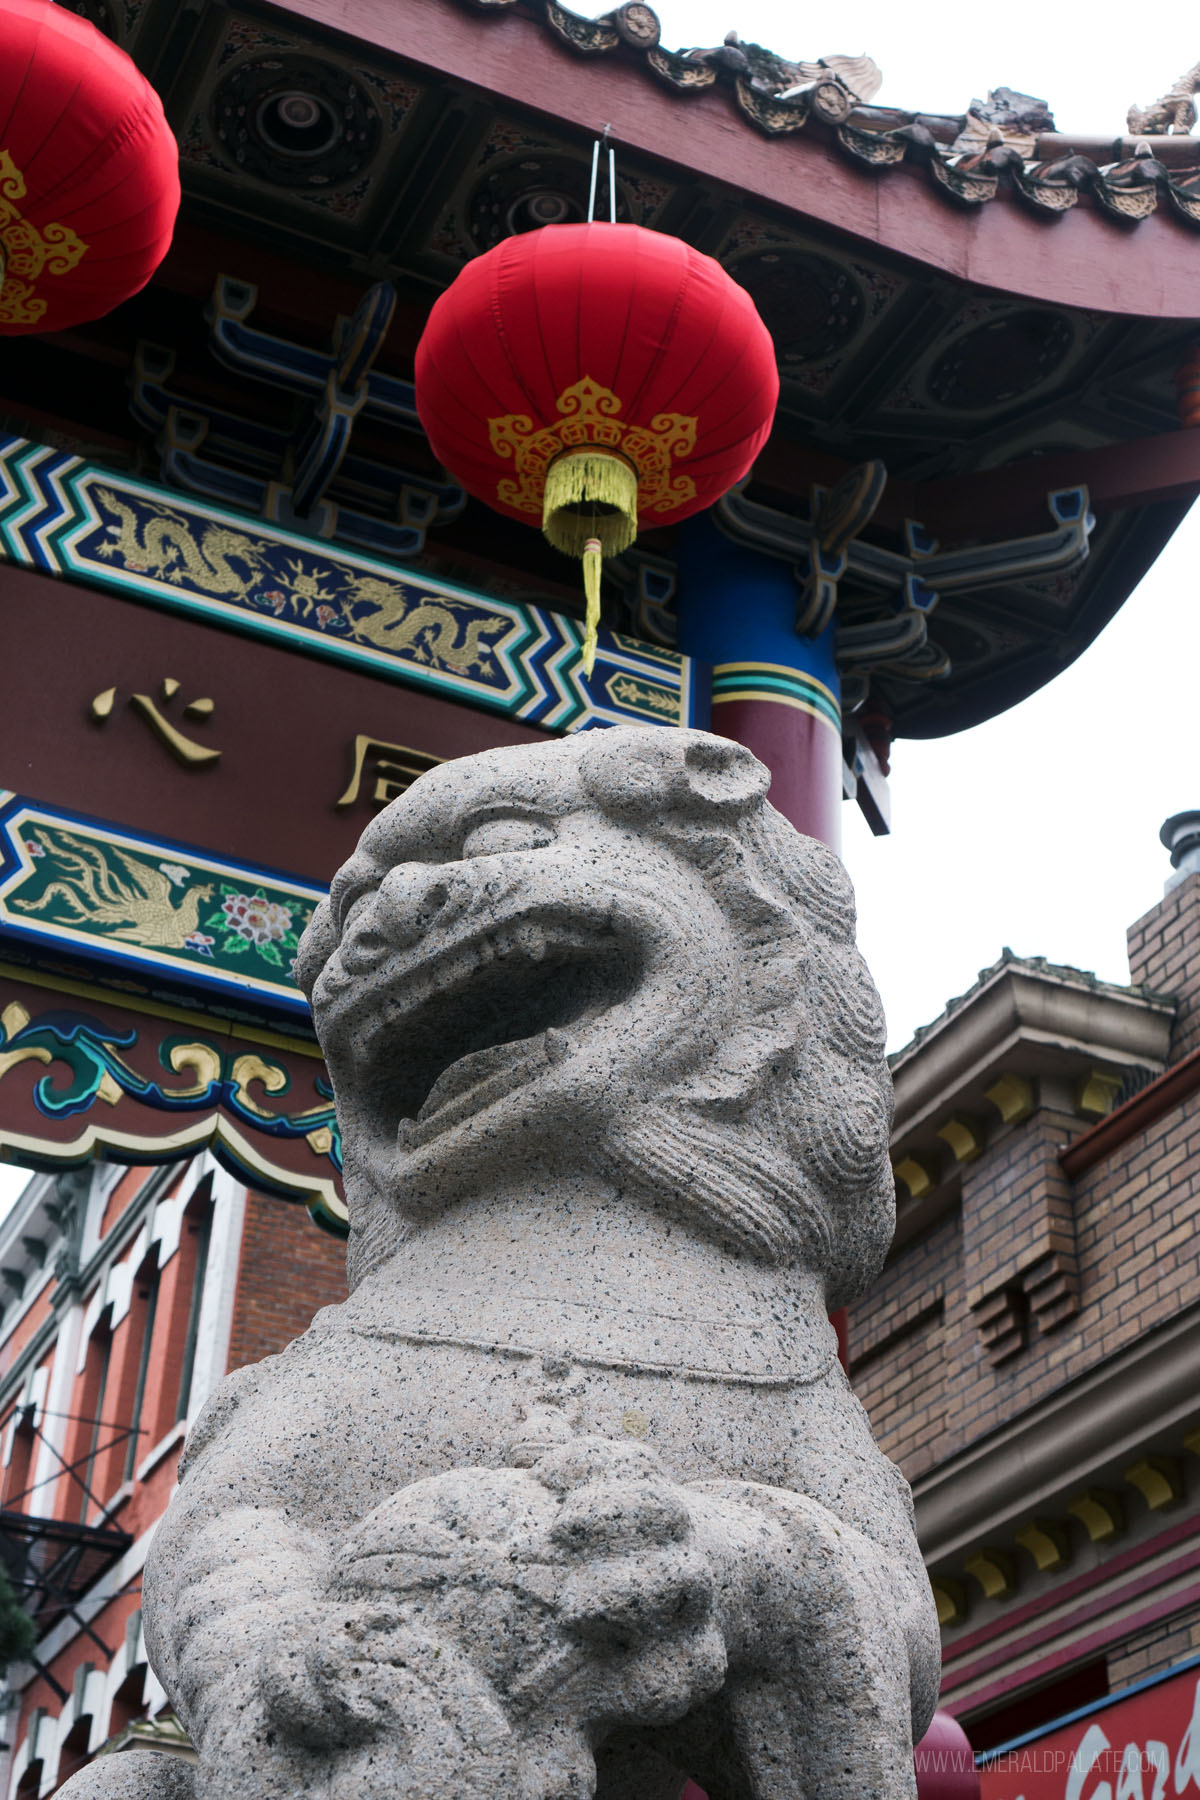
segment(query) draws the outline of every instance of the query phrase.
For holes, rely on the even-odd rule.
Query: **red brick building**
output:
[[[277,1350],[305,1327],[316,1308],[344,1297],[343,1246],[298,1209],[261,1196],[201,1156],[186,1165],[124,1170],[114,1165],[34,1178],[0,1228],[0,1268],[6,1302],[0,1333],[0,1549],[18,1596],[37,1621],[38,1639],[31,1661],[8,1669],[6,1794],[48,1794],[105,1744],[143,1741],[187,1752],[147,1661],[140,1626],[140,1577],[152,1531],[171,1495],[186,1428],[223,1374]]]
[[[1200,873],[1186,872],[1129,932],[1129,987],[1008,952],[893,1060],[897,1100],[894,1147],[900,1201],[895,1249],[874,1293],[852,1319],[851,1372],[881,1441],[913,1483],[918,1529],[944,1624],[944,1704],[965,1726],[977,1751],[993,1750],[1144,1679],[1167,1675],[1200,1651]],[[984,1762],[984,1796],[1070,1791],[991,1773]],[[1142,1793],[1130,1774],[1120,1794]]]

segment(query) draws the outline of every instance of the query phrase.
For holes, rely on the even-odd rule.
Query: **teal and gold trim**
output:
[[[670,650],[602,630],[592,678],[582,672],[583,627],[577,620],[525,601],[499,599],[167,490],[30,441],[0,434],[0,559],[101,588],[161,608],[556,732],[630,723],[688,726],[694,722],[691,660]]]
[[[842,725],[839,699],[829,687],[810,674],[782,665],[758,662],[734,662],[716,665],[713,672],[712,699],[714,707],[729,702],[771,702],[788,706],[806,712],[828,724],[840,737]]]

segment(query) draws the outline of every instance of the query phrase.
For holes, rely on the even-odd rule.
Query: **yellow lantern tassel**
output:
[[[599,538],[591,537],[586,540],[582,554],[584,587],[586,599],[585,635],[582,656],[585,675],[590,678],[592,674],[597,646],[598,627],[600,619],[600,588],[602,564],[602,546]]]

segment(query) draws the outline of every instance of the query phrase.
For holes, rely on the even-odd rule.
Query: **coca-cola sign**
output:
[[[988,1757],[980,1767],[982,1800],[1176,1800],[1193,1793],[1200,1800],[1200,1667],[1195,1660],[1164,1678],[1129,1691],[1071,1721]]]

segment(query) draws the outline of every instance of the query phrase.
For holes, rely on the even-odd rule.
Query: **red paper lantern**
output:
[[[180,197],[177,149],[156,93],[128,57],[85,20],[50,0],[0,0],[0,333],[51,332],[101,315],[146,285],[169,246]]]
[[[556,225],[509,239],[473,261],[435,303],[416,355],[416,397],[419,414],[434,452],[467,490],[510,517],[541,524],[550,542],[568,554],[583,555],[589,604],[588,668],[598,614],[600,558],[626,548],[641,527],[679,521],[710,505],[747,473],[770,430],[779,387],[773,344],[749,296],[716,262],[675,238],[628,224]]]

